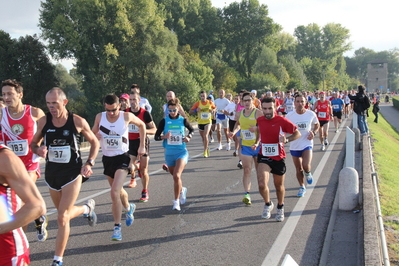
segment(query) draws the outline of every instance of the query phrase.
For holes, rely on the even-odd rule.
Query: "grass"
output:
[[[399,180],[398,176],[399,172],[399,133],[380,115],[378,124],[373,122],[374,116],[370,111],[370,117],[368,118],[368,122],[373,142],[373,157],[376,170],[378,174],[379,182],[379,190],[382,214],[384,217],[389,216],[399,216],[399,199],[398,195],[399,187]],[[392,230],[386,231],[388,246],[391,260],[399,261],[399,243],[396,236],[399,236],[399,223],[392,221],[385,221],[384,224],[397,232],[392,232]]]

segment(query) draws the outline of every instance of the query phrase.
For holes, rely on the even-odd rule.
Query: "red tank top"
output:
[[[3,108],[3,114],[1,122],[2,132],[2,137],[5,145],[9,147],[13,150],[15,154],[19,156],[24,163],[26,167],[31,164],[39,161],[39,157],[31,151],[30,146],[33,137],[37,130],[37,124],[33,117],[31,113],[31,105],[24,105],[24,112],[20,118],[15,119],[11,117],[9,113],[8,108]]]
[[[129,140],[132,140],[139,139],[139,129],[136,125],[130,124],[129,125]],[[144,118],[144,114],[146,110],[147,109],[142,108],[141,107],[138,115],[136,115],[136,116],[145,123]],[[125,110],[127,111],[125,112],[129,112],[133,113],[131,110],[131,108],[129,108]]]
[[[27,239],[21,227],[0,235],[0,261],[7,261],[12,258],[25,254],[29,249],[29,244]],[[20,209],[22,205],[21,201],[14,191],[9,187],[4,186],[0,184],[0,213],[1,211],[0,224],[3,219],[7,219],[7,217],[11,217]],[[0,145],[0,150],[6,148],[2,145]]]
[[[329,121],[330,119],[330,114],[329,101],[325,100],[322,104],[319,100],[317,103],[316,112],[317,112],[317,116],[319,121]]]

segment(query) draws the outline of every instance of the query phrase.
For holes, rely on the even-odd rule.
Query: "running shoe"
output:
[[[240,159],[237,165],[238,168],[242,169],[243,167],[242,162]]]
[[[210,137],[209,139],[209,143],[213,143],[214,141],[213,137]]]
[[[243,197],[242,202],[246,204],[247,205],[251,205],[251,200],[250,195],[251,194],[247,193],[244,195],[244,199]]]
[[[173,200],[173,205],[172,210],[175,210],[180,211],[181,210],[180,205],[180,201],[178,200]]]
[[[163,164],[162,169],[166,171],[167,173],[169,170],[169,169],[167,165],[165,164]]]
[[[149,195],[148,191],[144,191],[143,189],[142,193],[142,197],[140,198],[140,202],[148,202],[149,196]]]
[[[113,232],[113,234],[111,240],[114,241],[121,241],[122,239],[121,227],[119,226],[115,226]]]
[[[226,149],[226,151],[230,151],[231,149],[231,142],[227,142]]]
[[[336,128],[335,133],[338,133],[339,131],[339,129],[337,129]]]
[[[93,227],[94,226],[96,225],[97,221],[97,216],[95,212],[94,211],[95,205],[95,201],[93,199],[89,199],[86,203],[85,206],[86,204],[89,208],[89,213],[87,214],[83,214],[83,217],[88,218],[88,224]]]
[[[182,205],[186,203],[186,199],[187,189],[186,187],[182,187],[182,189],[180,193],[180,204],[182,204]]]
[[[208,158],[209,156],[209,154],[208,149],[204,151],[203,156],[204,158]]]
[[[135,210],[136,206],[134,203],[131,203],[130,206],[130,210],[127,212],[125,212],[126,218],[126,226],[131,226],[133,224],[134,220],[134,216],[133,214]]]
[[[271,205],[267,206],[269,205],[265,205],[264,208],[263,212],[261,216],[264,219],[269,219],[271,216],[271,211],[273,210],[274,206],[273,202],[271,202]]]
[[[300,187],[298,192],[297,197],[304,197],[304,196],[306,192],[306,188],[304,187]]]
[[[219,143],[217,149],[218,150],[222,150],[223,149],[222,144],[223,143]]]
[[[36,226],[37,234],[37,238],[39,242],[43,242],[47,239],[48,235],[48,232],[46,228],[48,224],[48,220],[46,215],[43,215],[39,217],[40,218],[34,221],[37,222]]]
[[[325,145],[323,143],[321,146],[321,151],[324,151],[325,149]]]
[[[284,221],[284,208],[280,208],[282,209],[277,209],[276,220],[276,221],[280,222]]]
[[[313,177],[311,173],[312,172],[307,173],[305,172],[304,174],[308,184],[309,184],[309,185],[313,183]]]
[[[63,264],[63,263],[59,261],[53,260],[52,264],[50,265],[53,266],[62,266]]]
[[[238,155],[238,151],[236,149],[233,153],[233,156],[237,157],[236,156]]]
[[[137,186],[137,183],[135,178],[131,178],[130,182],[128,186],[129,188],[133,188]]]
[[[330,144],[329,143],[327,137],[324,141],[324,143],[326,146]]]

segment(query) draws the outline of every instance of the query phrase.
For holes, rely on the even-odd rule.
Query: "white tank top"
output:
[[[102,150],[103,155],[110,157],[120,155],[127,152],[129,148],[128,135],[128,125],[125,121],[124,116],[124,112],[120,110],[119,117],[116,121],[112,123],[107,120],[106,116],[106,112],[102,112],[100,123],[99,123],[101,138],[100,142]]]

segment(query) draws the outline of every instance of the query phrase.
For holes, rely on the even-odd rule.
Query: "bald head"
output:
[[[66,95],[64,91],[60,88],[58,87],[54,87],[48,91],[46,95],[46,96],[51,95],[57,95],[57,98],[61,99],[59,100],[64,100],[66,99]]]
[[[168,93],[167,91],[166,97],[167,101],[169,101],[176,98],[175,93],[173,91],[169,91]]]

